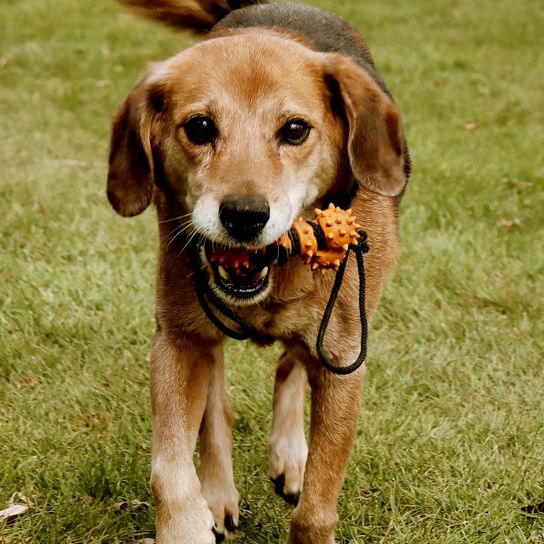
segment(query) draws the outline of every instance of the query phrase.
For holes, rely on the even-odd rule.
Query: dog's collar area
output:
[[[301,218],[275,244],[258,250],[248,250],[244,248],[215,248],[211,242],[191,245],[190,251],[197,297],[203,310],[212,323],[227,336],[239,340],[261,336],[249,322],[224,303],[211,287],[202,266],[200,252],[204,251],[207,260],[211,263],[216,282],[221,282],[241,298],[250,298],[267,284],[269,271],[273,262],[277,265],[284,265],[291,256],[298,255],[315,270],[320,269],[323,273],[332,268],[337,272],[329,299],[322,318],[316,341],[316,350],[321,364],[331,372],[341,375],[353,373],[362,365],[366,357],[368,328],[366,316],[364,254],[369,251],[366,234],[356,222],[350,210],[344,212],[331,204],[327,210],[316,210],[316,221],[306,222]],[[360,353],[354,362],[347,366],[336,365],[324,352],[324,339],[339,292],[341,288],[349,255],[353,251],[356,256],[359,280],[358,302],[361,325]],[[238,325],[239,330],[232,328],[223,322],[212,309],[208,301],[212,303],[216,310],[225,318]]]

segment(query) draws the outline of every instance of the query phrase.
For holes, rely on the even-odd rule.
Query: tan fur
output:
[[[306,371],[302,363],[293,358],[289,353],[285,353],[278,363],[274,390],[272,427],[268,446],[269,458],[269,475],[272,480],[283,486],[276,491],[292,501],[297,500],[301,492],[304,476],[304,471],[308,450],[304,430],[304,405],[307,381]]]
[[[312,217],[312,207],[321,205],[325,196],[345,189],[344,185],[356,176],[361,184],[350,204],[368,234],[371,250],[365,258],[368,318],[373,314],[398,251],[395,198],[404,186],[400,116],[395,105],[362,68],[346,56],[313,51],[299,38],[268,30],[241,30],[222,33],[162,63],[156,64],[143,76],[114,120],[108,194],[114,208],[125,216],[141,212],[152,195],[159,221],[160,245],[157,278],[157,329],[152,356],[151,386],[154,423],[152,485],[157,505],[157,544],[214,543],[211,510],[218,533],[227,533],[226,516],[238,523],[237,493],[232,476],[230,427],[231,417],[224,388],[222,344],[223,336],[203,313],[197,300],[186,248],[193,231],[228,244],[228,237],[196,223],[195,210],[203,202],[219,202],[228,194],[260,193],[279,209],[290,206],[290,190],[308,194],[307,202],[293,213]],[[271,478],[285,477],[284,494],[301,495],[293,514],[288,543],[334,543],[336,504],[355,433],[364,368],[348,376],[335,376],[320,366],[315,349],[317,331],[335,277],[318,275],[294,258],[286,266],[273,268],[270,289],[263,302],[235,309],[262,335],[283,341],[287,349],[278,369],[275,388],[273,425],[269,448]],[[351,363],[359,352],[360,326],[357,302],[358,278],[355,263],[350,262],[325,341],[327,355],[343,366]],[[192,115],[206,113],[219,121],[222,138],[215,148],[192,145],[180,127]],[[280,126],[294,114],[305,117],[313,127],[307,142],[303,146],[279,147],[272,141]],[[303,425],[304,392],[308,381],[311,387],[311,428],[307,461]],[[202,466],[199,482],[192,459],[199,432]],[[178,236],[186,213],[193,214],[187,231]],[[343,106],[344,116],[330,106],[335,101]]]

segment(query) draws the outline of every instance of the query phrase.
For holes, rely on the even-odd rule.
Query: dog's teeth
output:
[[[218,271],[220,276],[223,280],[229,280],[230,278],[229,274],[228,273],[223,266],[219,265],[218,267]]]
[[[257,278],[260,280],[265,278],[267,274],[269,269],[268,267],[264,267],[261,272],[257,275]]]

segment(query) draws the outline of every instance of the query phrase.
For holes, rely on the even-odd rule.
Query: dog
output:
[[[377,70],[365,41],[356,29],[336,15],[302,4],[270,4],[254,0],[120,0],[142,14],[178,28],[188,28],[205,33],[203,40],[169,59],[149,65],[114,117],[106,194],[113,208],[124,217],[139,214],[153,201],[157,212],[160,238],[156,287],[156,327],[151,356],[151,387],[153,430],[151,485],[157,507],[156,524],[158,544],[210,544],[224,540],[238,527],[238,493],[233,479],[231,426],[232,416],[224,386],[223,331],[213,325],[198,300],[197,273],[218,303],[250,324],[254,340],[279,340],[286,348],[278,363],[274,387],[272,427],[269,443],[269,472],[277,492],[293,506],[288,543],[332,544],[337,520],[337,501],[356,430],[364,368],[342,377],[322,367],[315,347],[319,326],[334,280],[334,272],[316,274],[298,258],[283,265],[257,258],[260,248],[273,247],[299,216],[311,219],[315,209],[330,205],[349,207],[367,232],[370,251],[366,257],[366,314],[372,317],[398,252],[397,210],[410,174],[410,160],[398,108]],[[343,283],[325,338],[324,352],[337,366],[348,366],[359,354],[360,329],[357,266],[349,260]],[[248,250],[247,269],[228,270],[209,257],[215,247],[228,251]],[[304,401],[308,383],[311,393],[310,441],[307,447],[304,429]],[[192,462],[197,439],[200,445],[200,475]]]

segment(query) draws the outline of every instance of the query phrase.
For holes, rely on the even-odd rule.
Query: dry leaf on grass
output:
[[[34,506],[33,505],[32,501],[25,495],[23,493],[19,492],[14,492],[16,493],[13,493],[8,502],[9,505],[14,505],[16,500],[17,500],[25,504],[30,507]]]
[[[114,511],[117,512],[122,511],[128,509],[133,513],[137,513],[147,509],[150,507],[149,503],[140,501],[136,499],[129,501],[122,501],[114,504]]]
[[[509,231],[516,227],[521,225],[521,220],[516,218],[511,220],[504,219],[500,221],[500,225],[504,230]]]
[[[14,521],[23,515],[28,512],[29,508],[27,505],[19,504],[9,505],[6,509],[0,510],[0,523],[5,522],[10,523]]]
[[[8,507],[0,511],[0,523],[7,522],[5,523],[10,523],[14,521],[20,517],[28,512],[30,507],[32,506],[32,502],[23,493],[19,492],[15,492],[10,498],[8,502]],[[14,501],[19,501],[24,504],[18,504]]]
[[[21,379],[21,387],[24,389],[34,389],[43,383],[43,378],[39,376],[23,376]]]
[[[467,122],[464,127],[466,131],[470,131],[474,130],[479,127],[478,126],[477,123],[473,122]]]

